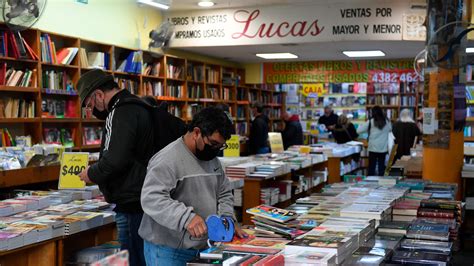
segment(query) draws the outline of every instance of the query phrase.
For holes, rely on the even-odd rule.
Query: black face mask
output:
[[[197,142],[196,144],[196,152],[195,156],[200,160],[205,161],[209,161],[213,159],[219,155],[220,150],[212,147],[211,145],[207,144],[206,143],[203,150],[199,150],[197,147]]]
[[[99,111],[98,109],[94,108],[92,113],[97,119],[102,120],[106,120],[107,117],[109,113],[107,110]]]

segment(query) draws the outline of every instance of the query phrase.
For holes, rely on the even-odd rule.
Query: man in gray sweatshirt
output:
[[[229,182],[223,171],[221,164],[216,157],[219,152],[227,147],[225,143],[229,138],[232,131],[232,122],[222,110],[214,107],[209,107],[202,110],[194,116],[187,133],[182,137],[173,142],[156,154],[149,162],[144,184],[142,189],[141,202],[144,213],[139,232],[140,236],[144,239],[144,251],[147,265],[184,265],[198,255],[199,251],[207,247],[207,228],[204,220],[210,215],[216,214],[222,216],[234,217],[233,212],[233,197]],[[237,229],[238,235],[242,237],[242,231]]]

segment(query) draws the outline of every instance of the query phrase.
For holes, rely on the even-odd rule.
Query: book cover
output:
[[[265,218],[276,222],[280,222],[283,223],[294,219],[298,216],[295,212],[264,205],[261,205],[247,210],[246,212],[249,214]]]

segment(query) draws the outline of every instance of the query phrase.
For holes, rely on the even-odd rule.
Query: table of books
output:
[[[326,185],[322,192],[313,194],[308,197],[298,199],[297,203],[283,209],[265,205],[261,205],[245,210],[251,217],[252,225],[245,228],[250,237],[243,239],[234,238],[232,242],[214,246],[202,252],[195,263],[208,263],[230,265],[380,265],[386,263],[417,265],[421,264],[440,265],[449,265],[453,253],[460,249],[460,228],[463,221],[463,203],[453,199],[457,189],[456,184],[433,183],[426,180],[415,180],[398,177],[360,177],[356,181],[348,179],[348,183],[338,183]],[[466,261],[466,265],[474,263]]]
[[[37,191],[16,190],[17,196],[11,199],[0,201],[0,265],[62,265],[75,252],[81,249],[98,245],[116,239],[115,214],[112,210],[113,206],[105,202],[99,191],[97,186],[91,186],[81,190]]]

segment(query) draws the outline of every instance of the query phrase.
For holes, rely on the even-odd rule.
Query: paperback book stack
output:
[[[257,165],[259,165],[258,163],[250,162],[247,163],[239,164],[225,167],[225,171],[226,175],[230,178],[244,178],[254,172]]]
[[[297,253],[306,251],[307,252],[313,251],[314,252],[325,252],[334,254],[330,261],[320,262],[323,264],[340,263],[358,248],[358,240],[357,233],[351,232],[339,232],[326,230],[316,231],[312,230],[303,236],[287,244],[285,248],[285,255],[291,255]]]
[[[248,214],[252,215],[252,222],[254,223],[255,227],[256,236],[261,237],[269,238],[288,239],[292,239],[305,233],[305,231],[298,229],[302,223],[298,221],[295,221],[297,215],[295,212],[286,210],[264,205],[261,205],[254,208],[248,209],[247,212]]]
[[[279,201],[279,195],[280,193],[279,188],[262,188],[260,192],[260,200],[261,204],[266,205],[274,205],[278,203]]]

